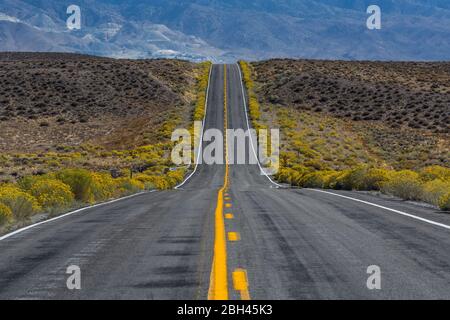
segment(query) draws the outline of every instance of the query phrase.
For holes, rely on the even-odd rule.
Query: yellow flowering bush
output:
[[[260,108],[259,104],[256,97],[252,95],[249,100],[249,111],[250,117],[252,120],[252,122],[255,121],[259,120],[261,115]]]
[[[437,206],[441,206],[445,201],[445,197],[450,194],[450,181],[444,181],[440,179],[435,179],[427,182],[423,185],[423,189],[422,200],[428,202]]]
[[[170,189],[170,184],[168,180],[165,176],[159,175],[151,175],[141,174],[136,176],[136,179],[140,181],[145,185],[145,189],[150,190],[154,189],[165,190]]]
[[[281,168],[278,172],[275,177],[279,182],[284,183],[290,184],[296,186],[298,186],[300,182],[301,176],[301,174],[297,171],[291,168]]]
[[[125,178],[118,178],[116,180],[119,192],[123,195],[132,194],[132,193],[136,193],[145,189],[145,185],[140,181],[135,179]]]
[[[87,203],[94,203],[94,196],[92,192],[92,183],[93,181],[91,173],[87,170],[81,169],[66,169],[61,171],[56,174],[57,179],[70,186],[76,200]]]
[[[0,227],[7,223],[11,221],[13,216],[11,209],[5,205],[1,203],[0,204]]]
[[[301,179],[301,185],[302,187],[313,188],[328,188],[330,179],[334,176],[335,172],[333,171],[317,171],[304,175]]]
[[[117,182],[112,178],[110,174],[106,173],[92,173],[91,176],[92,180],[91,189],[93,196],[96,201],[102,201],[107,200],[114,197],[118,191],[117,188]]]
[[[389,170],[373,168],[372,168],[368,170],[363,178],[363,189],[361,190],[380,190],[383,184],[384,183],[388,181],[392,172]]]
[[[441,166],[435,165],[436,166],[432,166],[426,167],[421,170],[420,169],[420,174],[421,178],[425,181],[431,181],[436,179],[440,179],[446,181],[450,181],[450,168],[446,168]]]
[[[74,195],[71,190],[69,186],[58,180],[45,179],[47,180],[41,180],[37,182],[31,187],[30,191],[31,195],[35,197],[42,208],[47,209],[56,209],[67,208],[73,203],[74,199]]]
[[[254,83],[251,77],[251,70],[249,64],[245,61],[239,61],[239,63],[242,73],[243,79],[246,85],[247,89],[253,89],[254,87]]]
[[[205,110],[206,94],[208,84],[209,76],[209,71],[211,67],[211,62],[202,63],[201,68],[200,74],[197,79],[198,82],[197,97],[196,105],[194,111],[194,121],[202,121],[204,117]]]
[[[383,192],[399,197],[406,200],[420,200],[422,196],[422,183],[418,173],[410,170],[401,170],[403,171],[393,172],[387,182],[384,182],[381,188]]]
[[[12,185],[6,185],[1,187],[0,188],[0,202],[8,207],[11,211],[15,219],[19,221],[27,220],[34,214],[41,210],[38,201],[31,195],[23,191],[17,187]]]
[[[26,176],[21,178],[18,182],[18,186],[23,190],[28,191],[32,188],[34,184],[41,180],[45,179],[49,179],[49,176],[46,176],[35,175],[31,176]]]
[[[296,165],[292,167],[281,167],[279,171],[275,176],[276,180],[282,183],[287,183],[291,185],[309,188],[322,188],[352,190],[364,190],[369,191],[374,190],[379,191],[399,197],[406,200],[421,200],[439,207],[443,210],[450,210],[450,180],[443,180],[446,176],[446,168],[435,166],[426,168],[418,172],[407,170],[398,171],[375,168],[370,168],[366,165],[362,165],[354,168],[339,171],[331,170],[317,170],[313,171],[300,165]],[[440,177],[433,180],[426,180],[436,176]]]
[[[169,181],[170,187],[172,188],[183,181],[185,174],[185,169],[180,169],[172,171],[171,171],[167,173],[167,178]]]
[[[438,206],[439,204],[440,209],[445,210],[450,210],[450,192],[444,194],[439,200]]]
[[[242,73],[244,83],[246,87],[249,98],[249,113],[250,119],[252,123],[253,128],[257,130],[261,128],[261,126],[258,121],[261,116],[260,106],[256,95],[254,91],[254,82],[252,79],[252,71],[250,66],[247,62],[243,61],[239,61],[239,63]]]

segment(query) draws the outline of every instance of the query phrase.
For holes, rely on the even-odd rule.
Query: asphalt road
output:
[[[260,171],[258,165],[229,165],[231,207],[225,211],[234,217],[225,221],[226,232],[235,232],[239,236],[237,241],[227,241],[228,286],[230,300],[242,297],[235,288],[232,275],[234,270],[246,270],[249,294],[252,299],[450,299],[450,226],[450,215],[415,204],[354,192],[340,192],[324,193],[316,190],[277,188]],[[215,224],[214,217],[218,189],[223,185],[224,165],[199,165],[195,175],[179,190],[149,193],[84,211],[41,225],[0,241],[0,299],[207,299],[213,257]],[[247,128],[241,84],[237,65],[227,65],[228,128]],[[205,127],[223,129],[224,80],[223,65],[213,65]],[[82,273],[82,290],[69,291],[66,286],[66,267],[78,264]],[[369,290],[366,285],[367,268],[373,264],[381,269],[381,290]]]

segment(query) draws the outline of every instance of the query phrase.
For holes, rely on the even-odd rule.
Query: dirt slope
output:
[[[124,149],[155,142],[158,138],[155,134],[165,121],[175,113],[187,121],[195,83],[196,65],[188,62],[173,60],[118,60],[71,54],[27,53],[0,53],[0,151],[26,152],[55,149],[59,146],[76,146],[87,142],[104,146],[108,149]]]

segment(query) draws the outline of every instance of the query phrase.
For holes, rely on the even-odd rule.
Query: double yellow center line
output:
[[[224,135],[225,157],[225,171],[223,187],[218,191],[217,204],[215,211],[215,230],[214,253],[213,262],[210,280],[210,284],[208,296],[208,300],[228,300],[227,257],[226,243],[225,226],[223,211],[224,203],[224,194],[228,188],[228,173],[229,169],[228,158],[228,148],[226,130],[228,126],[227,117],[227,73],[226,66],[224,66]]]
[[[231,200],[228,194],[229,180],[228,142],[227,139],[228,117],[227,80],[227,69],[225,64],[224,69],[224,137],[225,159],[225,173],[223,186],[219,189],[217,199],[217,205],[215,211],[215,228],[214,253],[212,269],[210,279],[210,284],[208,296],[208,300],[228,300],[229,296],[228,289],[227,255],[226,232],[224,217],[229,219],[233,219],[233,214],[228,213],[224,216],[224,208],[231,208],[231,203],[224,203]],[[248,287],[247,272],[243,269],[236,269],[232,274],[233,285],[235,290],[239,292],[242,300],[249,300],[250,298]],[[228,232],[229,241],[240,241],[239,233],[235,232]]]

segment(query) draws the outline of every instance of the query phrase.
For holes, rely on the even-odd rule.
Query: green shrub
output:
[[[38,212],[41,209],[36,199],[31,195],[23,191],[17,187],[11,185],[8,185],[0,187],[0,203],[6,205],[11,210],[13,215],[16,220],[20,221],[24,221],[30,218],[34,214]]]
[[[352,186],[350,183],[350,179],[349,177],[351,173],[351,170],[347,169],[347,170],[340,171],[334,178],[333,176],[333,182],[330,182],[330,184],[334,189],[341,190],[352,190]]]
[[[33,176],[26,176],[21,178],[18,182],[19,187],[24,190],[27,191],[29,191],[35,183],[44,179],[48,179],[48,177],[36,175],[31,175]]]
[[[369,190],[367,191],[376,190],[380,190],[383,184],[389,180],[391,173],[391,171],[383,169],[380,169],[372,168],[368,170],[363,178],[362,186],[362,190]]]
[[[393,172],[390,176],[389,180],[383,183],[381,189],[384,192],[401,198],[407,200],[420,200],[422,196],[423,192],[422,182],[421,181],[418,173],[408,170],[402,170],[404,171]]]
[[[298,171],[291,168],[280,168],[280,169],[275,177],[279,182],[284,183],[290,184],[294,186],[300,186],[301,182],[302,174]]]
[[[5,205],[1,203],[0,204],[0,227],[7,223],[11,221],[13,216],[11,209]]]
[[[45,209],[60,209],[69,207],[73,203],[74,199],[74,195],[71,190],[69,186],[58,180],[52,180],[48,179],[46,180],[41,180],[33,184],[30,190],[30,192],[37,200],[40,205]]]
[[[440,199],[438,204],[441,210],[450,210],[450,192],[447,192],[449,193],[443,195]]]
[[[92,192],[92,187],[93,181],[91,173],[89,171],[82,169],[66,169],[61,171],[56,174],[57,179],[70,186],[76,200],[87,203],[94,203],[94,196]]]
[[[355,168],[351,169],[347,176],[345,178],[345,184],[349,189],[354,190],[367,190],[366,187],[366,178],[368,174],[368,167],[363,165]]]
[[[339,178],[342,173],[339,171],[330,171],[330,172],[327,176],[326,182],[324,186],[324,188],[331,189],[339,189],[337,186],[337,182],[338,176]]]

